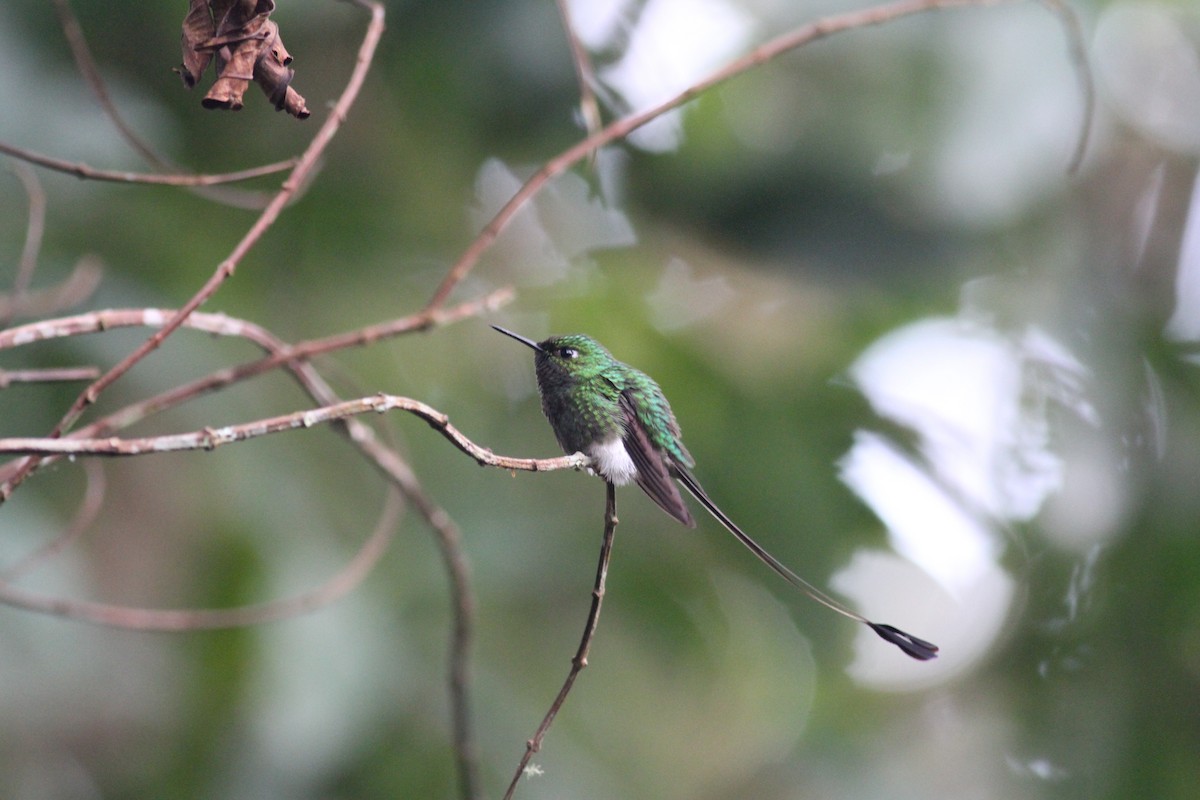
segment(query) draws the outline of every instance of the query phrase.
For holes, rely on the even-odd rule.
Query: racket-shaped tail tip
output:
[[[917,660],[926,661],[937,657],[939,648],[934,644],[914,636],[890,625],[867,622],[868,626],[880,637],[900,648],[907,655]]]

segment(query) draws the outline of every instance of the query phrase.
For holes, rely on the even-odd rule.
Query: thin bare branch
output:
[[[459,321],[502,306],[511,300],[512,289],[503,288],[481,298],[431,313],[427,311],[342,334],[292,345],[288,345],[260,326],[222,314],[194,313],[185,322],[185,327],[215,335],[245,338],[266,351],[269,356],[234,367],[222,369],[190,383],[186,383],[126,407],[89,424],[70,435],[78,437],[103,436],[130,426],[166,409],[177,407],[190,400],[282,366],[286,367],[309,394],[319,403],[336,403],[338,398],[302,361],[309,356],[351,346],[364,345],[386,338]],[[135,326],[158,327],[176,313],[169,309],[126,309],[101,311],[33,323],[0,332],[0,350],[60,337],[99,333],[117,328]],[[25,467],[22,461],[0,467],[0,494],[8,490],[7,481]]]
[[[220,428],[207,427],[193,432],[134,438],[80,438],[72,437],[48,438],[14,437],[0,440],[0,453],[47,456],[51,455],[125,457],[199,450],[210,451],[227,444],[242,442],[276,433],[305,429],[320,425],[343,421],[354,416],[398,410],[412,414],[423,420],[461,451],[470,456],[480,465],[510,470],[540,472],[567,469],[581,469],[589,465],[589,459],[581,453],[546,459],[516,458],[494,454],[490,449],[477,445],[451,424],[447,415],[416,399],[381,393],[371,396]]]
[[[374,464],[384,477],[400,488],[431,527],[449,578],[453,628],[447,655],[447,674],[455,757],[459,776],[460,796],[466,800],[472,800],[480,796],[478,752],[470,710],[470,654],[473,638],[476,603],[471,584],[471,570],[463,549],[461,532],[448,513],[437,504],[422,487],[414,471],[395,451],[384,446],[376,438],[373,429],[352,418],[345,427],[346,434]]]
[[[600,129],[602,121],[598,102],[593,87],[595,73],[590,54],[577,34],[571,18],[569,0],[555,0],[571,52],[573,64],[579,86],[580,98],[579,109],[586,133],[590,136],[596,134]]]
[[[59,338],[100,333],[120,328],[133,327],[161,328],[178,313],[175,309],[140,308],[136,309],[113,309],[89,312],[65,317],[33,322],[0,331],[0,351]],[[198,312],[184,322],[185,327],[213,335],[247,338],[261,346],[263,341],[275,339],[259,326],[224,314]]]
[[[162,631],[188,631],[240,627],[292,618],[335,602],[358,586],[382,556],[394,535],[400,504],[394,492],[389,492],[386,504],[374,531],[351,560],[331,578],[312,590],[290,597],[259,604],[226,609],[196,609],[158,610],[54,597],[22,589],[7,581],[0,580],[0,604],[96,624],[126,629]]]
[[[601,147],[621,139],[667,112],[682,106],[711,89],[801,46],[847,31],[881,25],[904,17],[932,11],[972,8],[1029,1],[1023,0],[901,0],[895,2],[820,19],[802,26],[765,43],[664,102],[620,119],[578,142],[548,161],[526,181],[485,226],[449,270],[427,304],[429,308],[441,306],[511,221],[518,211],[550,181]],[[1073,43],[1072,52],[1083,46],[1077,29],[1067,24],[1067,33]],[[1064,8],[1057,0],[1045,0],[1057,9]]]
[[[19,370],[6,370],[0,369],[0,390],[6,389],[14,383],[37,383],[78,381],[95,379],[100,373],[99,369],[95,367],[78,367],[74,368],[46,368]]]
[[[328,404],[338,402],[335,394],[304,357],[317,353],[378,341],[383,338],[455,322],[499,307],[511,300],[512,290],[505,288],[456,307],[423,312],[343,334],[290,346],[259,326],[219,314],[193,313],[183,324],[212,334],[243,337],[257,344],[270,354],[262,359],[216,373],[121,410],[69,435],[75,437],[122,427],[207,392],[284,365],[313,399]],[[461,545],[461,534],[450,516],[426,493],[410,466],[394,451],[381,444],[370,427],[351,417],[335,425],[406,497],[429,523],[447,568],[450,586],[453,629],[448,656],[448,678],[452,717],[454,749],[464,799],[478,797],[478,752],[471,723],[469,696],[469,658],[475,610],[468,563]],[[36,323],[0,333],[0,349],[50,338],[100,332],[127,325],[162,325],[174,312],[157,308],[89,313],[70,318]]]
[[[257,325],[218,314],[194,313],[184,321],[186,326],[220,335],[240,336],[254,342],[271,354],[265,358],[214,374],[129,407],[70,434],[74,437],[118,428],[202,394],[282,365],[288,369],[314,400],[328,404],[338,402],[335,394],[304,357],[310,354],[377,341],[382,338],[453,322],[499,307],[511,300],[512,290],[505,288],[457,307],[427,311],[347,333],[290,347]],[[351,417],[335,425],[421,513],[431,527],[448,571],[454,623],[448,658],[448,677],[454,735],[454,749],[464,799],[478,796],[478,755],[471,723],[469,699],[469,659],[475,604],[470,585],[470,569],[461,546],[461,534],[451,518],[425,491],[409,465],[398,454],[381,444],[370,427]],[[100,332],[125,325],[163,325],[175,312],[158,309],[98,312],[36,323],[0,333],[0,350],[55,337]]]
[[[102,507],[107,487],[103,463],[97,460],[87,460],[82,463],[86,479],[86,488],[83,500],[73,519],[63,532],[50,541],[0,570],[0,582],[14,582],[56,556],[76,541],[88,530],[99,514]]]
[[[520,760],[503,799],[511,800],[518,784],[527,767],[532,756],[540,750],[544,738],[571,690],[578,675],[587,666],[591,643],[597,627],[603,601],[607,574],[616,527],[618,523],[616,512],[615,485],[606,481],[606,502],[604,530],[590,609],[578,649],[571,662],[571,667],[563,684],[534,735],[527,743],[525,752]]]
[[[224,179],[211,183],[204,181],[199,183],[189,182],[200,176],[185,175],[184,170],[159,153],[128,124],[111,98],[98,66],[93,57],[82,29],[67,0],[54,0],[55,9],[65,38],[70,48],[80,74],[91,89],[104,112],[130,147],[161,173],[184,179],[169,181],[170,185],[185,186],[198,196],[233,207],[248,209],[262,209],[267,201],[261,193],[217,186],[230,181]],[[82,165],[68,165],[66,171],[87,178],[102,180],[117,180],[123,182],[160,183],[152,177],[148,180],[128,180],[134,173],[119,173],[95,170]],[[266,174],[286,170],[288,166],[278,164],[260,168]],[[57,168],[48,163],[42,165]],[[248,169],[241,174],[253,172]]]
[[[183,324],[187,317],[209,299],[234,272],[243,258],[273,224],[280,213],[303,183],[305,177],[317,164],[322,154],[343,123],[362,86],[384,28],[384,9],[380,3],[356,0],[355,4],[370,10],[371,19],[358,52],[355,66],[341,95],[286,180],[256,221],[201,289],[167,322],[153,335],[84,390],[48,435],[58,437],[71,428],[87,407],[95,403],[102,392],[155,349]],[[37,458],[26,460],[0,490],[0,503],[4,502],[36,466]]]
[[[474,800],[478,795],[478,751],[471,722],[469,695],[469,656],[472,639],[476,604],[471,586],[469,564],[461,544],[461,533],[451,517],[424,489],[412,468],[398,453],[379,442],[373,429],[358,418],[349,418],[334,425],[334,429],[344,435],[373,463],[383,476],[399,488],[429,524],[448,571],[453,630],[448,652],[448,677],[454,750],[463,800]],[[312,398],[327,405],[338,402],[338,397],[307,360],[292,360],[285,363]]]
[[[269,353],[266,357],[217,371],[207,376],[130,405],[83,427],[76,432],[82,436],[100,436],[128,427],[166,409],[177,407],[191,399],[216,391],[287,364],[348,347],[363,346],[402,334],[423,331],[497,309],[510,301],[513,295],[511,288],[502,288],[480,298],[431,313],[423,312],[340,334],[288,345],[260,326],[221,314],[194,313],[185,323],[186,327],[216,335],[240,337],[253,342]],[[122,327],[160,325],[175,313],[167,309],[129,309],[92,312],[72,317],[38,322],[0,332],[0,350],[59,337],[98,333]]]
[[[46,288],[27,291],[18,297],[0,293],[0,320],[8,321],[20,317],[36,317],[58,312],[81,303],[89,297],[99,285],[103,271],[98,259],[85,256],[78,261],[71,274],[59,284]]]
[[[215,335],[246,338],[274,355],[250,374],[258,374],[287,361],[307,358],[355,346],[365,346],[400,335],[425,331],[497,310],[510,303],[514,295],[512,287],[503,287],[483,296],[448,308],[427,310],[346,332],[289,345],[256,324],[219,313],[196,312],[183,323],[184,327]],[[104,310],[30,323],[0,331],[0,351],[56,338],[99,333],[118,328],[131,327],[159,328],[178,313],[176,309],[141,308]]]
[[[0,141],[0,152],[22,161],[85,179],[110,182],[174,186],[179,187],[205,187],[244,181],[282,172],[295,167],[297,163],[296,158],[233,172],[214,174],[144,173],[98,169],[79,162],[72,162],[51,157]]]
[[[28,199],[28,219],[25,239],[11,295],[14,305],[19,305],[30,286],[40,252],[45,228],[46,196],[36,173],[27,166],[19,162],[13,162],[10,167],[22,184]],[[7,323],[7,317],[0,315],[0,325]]]
[[[228,369],[123,410],[72,434],[123,426],[198,395],[283,365],[289,368],[313,398],[330,403],[336,396],[304,359],[313,354],[351,346],[368,344],[383,338],[446,324],[497,308],[511,300],[512,290],[506,288],[453,308],[428,311],[327,338],[289,346],[258,326],[217,314],[193,313],[184,324],[213,334],[242,336],[264,347],[271,355],[237,368]],[[407,463],[377,440],[371,428],[354,419],[348,419],[337,427],[371,460],[385,477],[399,487],[429,523],[448,571],[454,626],[448,654],[448,676],[455,752],[463,798],[478,797],[478,756],[471,721],[469,698],[469,657],[476,605],[470,586],[470,570],[461,546],[461,535],[450,516],[429,497]],[[61,336],[95,333],[126,325],[162,325],[174,312],[158,309],[98,312],[31,324],[0,333],[0,349]]]
[[[150,163],[161,169],[175,171],[169,161],[157,153],[148,142],[141,138],[125,120],[111,98],[78,20],[67,0],[53,0],[53,5],[65,38],[81,75],[90,88],[108,117],[129,145]]]

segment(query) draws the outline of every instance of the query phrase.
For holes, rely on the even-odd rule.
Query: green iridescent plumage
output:
[[[695,462],[682,444],[680,428],[661,389],[649,376],[616,360],[602,345],[583,335],[558,336],[536,344],[535,367],[543,409],[564,452],[583,452],[593,459],[593,470],[618,486],[633,479],[667,513],[691,528],[695,523],[672,478],[673,471],[689,469]]]
[[[680,427],[660,386],[647,375],[617,360],[599,342],[580,334],[554,336],[538,343],[495,325],[494,329],[523,343],[535,350],[535,368],[542,408],[562,449],[568,454],[582,452],[591,459],[591,470],[616,486],[635,481],[664,511],[686,526],[695,527],[694,520],[677,487],[681,484],[706,510],[771,569],[818,602],[868,627],[915,659],[924,660],[936,657],[938,647],[889,625],[875,623],[850,610],[805,581],[764,550],[715,505],[691,473],[695,461],[682,443]]]

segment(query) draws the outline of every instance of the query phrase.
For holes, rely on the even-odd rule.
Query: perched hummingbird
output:
[[[916,660],[928,660],[937,656],[937,646],[889,625],[875,623],[843,606],[789,570],[739,528],[708,496],[691,472],[695,462],[682,443],[680,427],[660,387],[649,376],[615,359],[603,346],[589,337],[577,334],[551,337],[539,343],[493,324],[494,329],[521,342],[535,350],[535,370],[543,410],[562,449],[569,455],[580,451],[591,459],[591,470],[616,486],[635,481],[665,512],[689,528],[696,525],[676,485],[676,480],[721,524],[772,570],[824,606],[865,625]]]

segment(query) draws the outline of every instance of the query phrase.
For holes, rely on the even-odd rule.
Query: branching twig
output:
[[[455,623],[448,659],[455,748],[463,796],[472,799],[478,792],[477,755],[470,723],[468,662],[475,606],[458,526],[422,487],[411,467],[396,452],[379,442],[373,429],[355,415],[399,409],[419,417],[480,464],[515,470],[581,469],[588,461],[581,455],[541,460],[500,457],[463,436],[441,412],[413,399],[384,394],[341,402],[308,360],[313,355],[431,326],[490,307],[488,298],[443,311],[449,297],[522,206],[554,178],[597,151],[708,90],[797,47],[842,31],[875,25],[929,10],[989,5],[1016,0],[906,0],[820,20],[770,41],[662,104],[601,127],[589,58],[574,32],[565,0],[558,0],[580,85],[580,105],[588,136],[545,164],[498,212],[446,274],[424,310],[417,315],[331,337],[288,345],[252,323],[196,312],[220,288],[304,185],[356,99],[383,29],[384,12],[380,2],[350,0],[372,14],[352,74],[327,120],[298,159],[226,175],[149,175],[91,169],[0,143],[0,151],[39,165],[91,179],[186,186],[208,186],[291,168],[291,173],[258,218],[200,290],[177,311],[99,312],[0,332],[0,349],[46,338],[103,330],[118,324],[151,325],[159,330],[82,392],[48,438],[0,440],[0,451],[32,455],[7,467],[7,480],[0,484],[1,504],[44,459],[68,456],[128,456],[214,447],[271,433],[331,422],[399,489],[431,525],[449,575]],[[158,611],[50,598],[29,593],[2,580],[23,572],[63,549],[99,504],[94,492],[103,481],[89,480],[89,493],[74,523],[62,537],[0,573],[0,602],[103,624],[158,630],[179,630],[252,624],[289,616],[336,599],[357,585],[386,548],[398,509],[390,503],[376,531],[350,563],[323,587],[292,599],[232,610]],[[268,353],[265,357],[217,372],[121,410],[80,430],[70,431],[85,410],[114,382],[184,325],[254,340]],[[176,435],[122,439],[99,436],[169,407],[278,367],[285,367],[322,407],[249,423]],[[510,799],[532,755],[536,753],[586,661],[598,621],[617,519],[614,487],[608,483],[604,535],[589,616],[567,678],[526,750],[505,796]],[[125,139],[159,169],[175,171],[127,126],[112,103],[67,0],[53,0],[80,71]],[[1072,58],[1080,70],[1088,120],[1094,97],[1077,20],[1062,0],[1037,0],[1060,16],[1070,41]],[[12,308],[26,304],[29,279],[18,277]],[[1072,169],[1082,157],[1090,127],[1085,123]],[[0,383],[21,378],[23,372],[0,373]]]
[[[617,522],[615,492],[615,485],[606,481],[606,505],[603,537],[590,609],[579,646],[572,660],[568,675],[533,737],[527,742],[525,752],[519,762],[516,770],[504,796],[504,800],[511,800],[520,779],[524,773],[533,754],[539,751],[543,740],[572,688],[577,676],[588,664],[588,656],[592,640],[596,630],[604,596],[607,573]]]
[[[310,395],[320,402],[335,403],[336,396],[305,360],[309,356],[446,324],[497,308],[511,300],[513,290],[505,288],[452,308],[429,310],[348,333],[288,346],[257,325],[218,314],[194,313],[183,323],[189,327],[220,335],[240,336],[254,342],[269,353],[267,357],[212,374],[126,408],[74,432],[72,436],[110,431],[132,424],[156,412],[277,367],[286,366]],[[379,443],[370,427],[350,418],[338,427],[417,508],[433,530],[448,573],[454,623],[448,658],[448,674],[455,752],[464,799],[478,795],[478,756],[471,723],[469,700],[469,659],[475,605],[470,586],[470,571],[461,546],[461,536],[451,517],[427,495],[412,469],[396,453]],[[101,332],[128,325],[161,325],[175,313],[161,308],[94,312],[74,317],[35,323],[0,333],[0,349],[57,337]],[[80,612],[111,618],[118,610],[89,607]],[[41,598],[43,609],[53,601]]]
[[[462,797],[471,800],[478,796],[478,752],[471,723],[469,696],[469,657],[474,622],[475,602],[470,583],[469,565],[461,545],[461,535],[450,515],[435,502],[423,488],[415,473],[399,454],[379,442],[372,428],[355,418],[348,418],[334,425],[335,430],[343,433],[420,512],[432,530],[449,575],[452,613],[454,621],[448,656],[448,677],[455,758],[458,767]],[[296,359],[293,354],[285,364],[311,397],[328,405],[338,402],[338,397],[307,361]],[[445,316],[423,312],[408,318],[412,330],[421,330],[431,325],[478,313],[485,308],[489,297],[450,310]],[[378,334],[394,335],[404,330],[398,321],[373,327]],[[281,356],[288,350],[284,345],[267,342],[263,345],[275,356]],[[354,337],[330,337],[347,346],[361,342]],[[505,289],[491,296],[499,299],[508,297]]]
[[[207,301],[234,272],[244,257],[276,220],[279,214],[302,184],[305,177],[316,165],[321,155],[339,129],[363,84],[384,26],[384,10],[381,3],[355,0],[355,4],[371,11],[371,20],[359,49],[355,67],[342,93],[326,120],[307,147],[289,176],[256,221],[199,291],[167,322],[152,336],[85,389],[76,399],[49,435],[58,438],[75,423],[87,407],[95,403],[102,392],[163,343],[167,337],[180,327],[189,315]],[[26,460],[0,490],[0,503],[4,502],[36,466],[37,458]]]
[[[464,800],[473,800],[478,794],[478,755],[471,723],[469,699],[469,656],[474,622],[475,602],[470,583],[469,565],[461,545],[461,535],[450,515],[435,502],[423,488],[411,467],[394,451],[378,441],[372,428],[355,418],[349,418],[333,427],[348,438],[417,508],[431,528],[448,572],[454,622],[448,657],[448,677],[455,756]],[[307,361],[288,361],[288,366],[312,397],[328,404],[337,402],[337,396]]]
[[[511,221],[515,214],[550,181],[598,149],[620,139],[664,114],[686,104],[705,92],[796,48],[841,32],[879,25],[924,12],[1022,2],[1027,0],[900,0],[895,2],[816,20],[767,42],[660,104],[619,119],[573,145],[547,162],[525,182],[484,227],[447,273],[427,304],[430,308],[442,305]],[[1066,31],[1072,43],[1072,53],[1081,52],[1079,27],[1067,24]],[[1070,10],[1056,0],[1047,0],[1062,19],[1070,17]],[[1086,70],[1086,61],[1075,60],[1076,65]]]
[[[288,361],[300,360],[354,346],[365,346],[384,339],[446,325],[500,308],[512,300],[512,288],[505,287],[453,307],[421,312],[343,333],[288,345],[256,324],[219,313],[196,312],[183,322],[182,326],[214,335],[246,338],[271,353],[272,357],[248,373],[254,376]],[[40,321],[0,330],[0,351],[62,337],[101,333],[118,328],[139,327],[160,328],[179,313],[176,309],[140,308],[100,310],[66,317]]]
[[[295,345],[286,345],[261,327],[219,314],[193,313],[184,323],[189,327],[221,335],[243,336],[268,351],[268,357],[214,374],[129,407],[71,434],[74,438],[90,431],[103,431],[123,427],[159,411],[234,382],[285,365],[312,396],[321,402],[334,403],[336,397],[305,360],[309,356],[345,347],[368,344],[379,339],[457,321],[498,307],[511,299],[511,289],[500,289],[486,296],[451,308],[427,311],[354,331]],[[345,426],[337,426],[417,508],[433,530],[449,576],[454,624],[448,659],[448,673],[454,735],[454,748],[464,798],[472,798],[478,795],[478,757],[469,714],[469,659],[475,604],[471,590],[469,568],[461,547],[461,536],[451,517],[429,497],[409,466],[398,455],[378,442],[371,428],[354,419],[344,419]],[[174,314],[170,310],[142,309],[98,312],[31,324],[0,333],[0,349],[57,337],[99,332],[128,325],[161,325]],[[104,611],[91,608],[87,613]]]
[[[162,183],[188,187],[198,196],[234,207],[253,209],[261,209],[266,201],[260,193],[216,186],[229,182],[224,175],[214,182],[199,176],[184,175],[184,170],[156,151],[150,143],[136,133],[113,101],[78,20],[67,0],[52,0],[62,30],[80,74],[93,93],[106,115],[129,146],[162,174],[173,174],[174,180],[162,181],[153,176],[142,176],[135,173],[116,173],[92,169],[82,165],[72,165],[45,157],[48,161],[66,165],[66,170],[83,178],[129,182],[130,176],[139,178],[131,182]],[[277,164],[262,168],[265,174],[284,170],[289,167]],[[255,169],[232,175],[250,175]],[[49,162],[42,165],[58,170]]]
[[[285,365],[318,402],[337,402],[332,393],[323,394],[297,365],[306,358],[348,347],[366,345],[382,339],[452,323],[498,308],[511,300],[512,289],[502,288],[475,300],[432,312],[426,311],[345,333],[288,345],[260,326],[222,314],[194,313],[184,322],[186,327],[216,335],[240,337],[255,343],[270,355],[235,367],[221,369],[207,376],[130,405],[77,430],[70,435],[83,438],[107,435],[205,394]],[[0,350],[60,337],[99,333],[117,328],[136,326],[158,327],[176,313],[169,309],[126,309],[101,311],[32,323],[0,332]],[[8,490],[6,481],[21,465],[0,466],[0,494]]]
[[[491,450],[474,443],[450,423],[448,416],[420,401],[405,397],[380,393],[373,396],[341,402],[321,407],[219,428],[207,427],[194,432],[135,438],[79,438],[73,437],[45,438],[15,437],[0,439],[0,453],[46,456],[50,455],[124,457],[197,450],[209,451],[226,444],[246,441],[266,435],[344,421],[354,416],[400,410],[421,418],[462,452],[472,457],[480,465],[510,470],[540,472],[567,469],[581,469],[589,465],[589,459],[581,453],[554,458],[542,459],[517,458],[493,454]]]
[[[311,396],[327,403],[337,399],[329,388],[303,359],[308,356],[453,322],[495,308],[511,300],[511,289],[502,289],[476,300],[433,313],[425,312],[319,340],[288,346],[259,326],[217,314],[194,313],[185,321],[187,326],[217,334],[245,337],[262,347],[271,355],[237,368],[226,369],[121,410],[72,434],[72,436],[120,428],[207,392],[283,365],[288,368]],[[478,792],[478,760],[469,711],[469,658],[475,603],[470,587],[469,568],[461,547],[461,536],[451,517],[429,497],[409,466],[395,453],[378,442],[371,428],[351,418],[338,428],[373,462],[384,476],[401,489],[431,526],[448,572],[454,622],[448,660],[448,670],[455,753],[464,798],[474,798]],[[127,325],[160,325],[172,316],[172,311],[152,309],[96,312],[71,318],[36,323],[0,333],[0,349],[61,336],[100,332]]]

